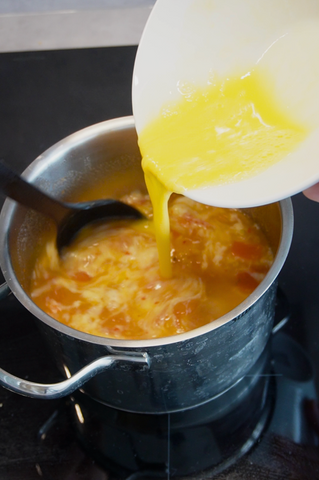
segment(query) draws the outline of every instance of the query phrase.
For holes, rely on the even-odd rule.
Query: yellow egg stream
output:
[[[172,270],[170,258],[170,253],[171,249],[170,244],[170,224],[168,210],[168,201],[171,194],[165,187],[150,171],[146,170],[145,173],[145,180],[152,204],[153,208],[153,221],[154,223],[156,240],[159,254],[160,270],[162,277],[169,278],[172,276]]]

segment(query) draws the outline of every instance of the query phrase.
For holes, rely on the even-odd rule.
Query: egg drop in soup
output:
[[[259,73],[253,71],[247,76],[229,78],[190,93],[168,107],[138,135],[148,193],[138,190],[125,195],[121,200],[139,209],[145,216],[144,220],[120,221],[90,225],[81,231],[74,242],[64,250],[61,259],[57,253],[54,236],[46,243],[36,261],[31,281],[31,297],[40,308],[57,320],[73,328],[90,334],[120,339],[150,339],[180,334],[210,323],[236,307],[248,297],[265,277],[274,260],[274,253],[260,226],[246,212],[236,209],[226,209],[200,204],[183,196],[187,190],[228,182],[249,177],[279,161],[305,139],[306,131],[278,108],[275,101],[265,87]]]

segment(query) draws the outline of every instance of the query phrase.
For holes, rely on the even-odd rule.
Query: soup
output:
[[[180,195],[173,195],[168,203],[171,233],[171,252],[172,274],[171,278],[163,278],[160,272],[151,203],[148,195],[136,190],[121,199],[145,213],[145,220],[116,222],[92,225],[83,230],[72,245],[64,250],[62,258],[58,257],[53,234],[38,258],[32,275],[31,294],[33,300],[40,308],[59,321],[75,329],[96,335],[122,339],[142,339],[163,337],[182,333],[204,325],[218,318],[240,304],[258,285],[264,278],[273,262],[273,253],[263,232],[250,216],[239,210],[217,208],[199,204]]]

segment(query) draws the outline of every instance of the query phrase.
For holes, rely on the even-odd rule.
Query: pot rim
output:
[[[291,244],[293,232],[293,211],[291,198],[280,200],[279,204],[282,220],[282,228],[278,251],[273,264],[263,281],[259,285],[242,303],[226,314],[210,323],[182,334],[152,339],[132,340],[115,339],[96,336],[76,330],[59,322],[44,312],[34,303],[21,286],[16,277],[9,254],[8,241],[9,221],[17,207],[17,203],[7,198],[0,214],[0,242],[3,246],[0,252],[0,261],[2,272],[7,283],[12,292],[23,306],[38,319],[62,334],[90,343],[108,347],[133,348],[144,349],[148,347],[155,347],[184,342],[203,336],[237,318],[254,304],[267,290],[276,279],[287,257]],[[69,150],[71,146],[77,145],[93,138],[104,132],[131,128],[135,125],[133,116],[127,116],[104,121],[87,127],[68,136],[49,148],[34,160],[24,171],[22,176],[32,182],[36,178],[58,157],[65,151]]]

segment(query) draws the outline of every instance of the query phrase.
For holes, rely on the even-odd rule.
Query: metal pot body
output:
[[[267,276],[250,297],[228,314],[210,324],[181,335],[151,340],[128,341],[103,338],[82,333],[61,324],[40,310],[31,300],[28,294],[30,274],[39,242],[52,227],[50,221],[39,214],[27,210],[7,199],[1,215],[0,224],[2,250],[1,255],[2,270],[8,285],[21,303],[35,316],[52,352],[59,369],[71,381],[78,371],[102,358],[111,359],[107,366],[89,373],[81,390],[95,399],[112,407],[134,412],[147,413],[165,413],[191,408],[206,402],[230,389],[251,371],[266,347],[273,327],[276,296],[276,279],[288,253],[291,241],[293,226],[293,216],[290,199],[279,203],[251,209],[247,212],[257,220],[267,236],[276,254],[275,262]],[[74,134],[52,147],[32,163],[24,173],[25,178],[51,194],[68,201],[79,200],[84,189],[105,177],[105,197],[120,196],[136,184],[143,185],[143,176],[140,165],[141,161],[133,118],[123,117],[92,126]],[[4,374],[0,380],[6,387],[30,396],[49,397],[49,388],[28,386],[23,391],[9,385]],[[133,185],[123,184],[123,191],[113,190],[112,177],[122,175],[123,171]]]

